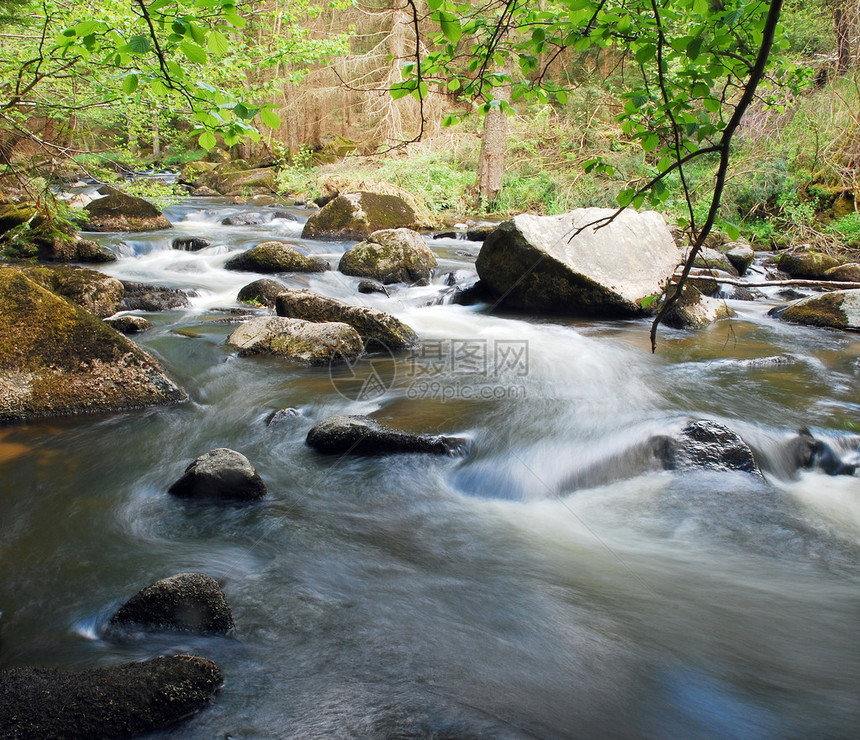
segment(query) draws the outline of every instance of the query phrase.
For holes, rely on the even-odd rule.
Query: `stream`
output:
[[[860,431],[860,335],[784,324],[766,315],[779,300],[728,301],[739,316],[696,332],[660,329],[658,353],[650,354],[647,320],[594,321],[486,313],[486,306],[433,305],[451,272],[462,281],[473,275],[480,242],[427,238],[440,261],[432,286],[391,286],[389,295],[356,293],[358,280],[336,272],[277,276],[289,286],[388,311],[415,329],[422,343],[415,351],[369,357],[351,368],[305,367],[274,358],[240,358],[226,345],[240,287],[262,276],[222,269],[229,257],[266,239],[290,240],[333,264],[352,243],[302,241],[303,207],[261,226],[221,226],[226,215],[266,209],[196,197],[164,211],[175,227],[162,233],[93,235],[121,257],[99,269],[117,278],[195,291],[190,308],[149,315],[155,328],[135,338],[190,395],[185,404],[115,414],[51,419],[0,430],[0,666],[88,667],[189,651],[215,660],[227,679],[211,705],[173,730],[149,737],[218,738],[854,738],[860,719],[860,476],[829,476],[818,470],[792,471],[785,458],[786,443],[802,426],[833,442]],[[221,581],[238,628],[229,638],[162,633],[108,638],[103,629],[116,607],[150,582],[184,571],[201,571]],[[765,478],[738,472],[628,470],[623,453],[653,436],[678,430],[691,418],[715,419],[737,432],[752,447]],[[471,446],[467,456],[326,457],[305,446],[305,435],[316,421],[335,414],[368,414],[403,430],[466,436]],[[194,458],[217,446],[246,454],[269,487],[268,497],[250,506],[213,506],[174,499],[165,492]],[[214,243],[198,253],[170,249],[176,236],[201,236]],[[267,424],[271,412],[288,407],[300,412]]]

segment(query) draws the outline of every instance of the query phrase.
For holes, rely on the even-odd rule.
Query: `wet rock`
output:
[[[67,262],[104,263],[117,260],[112,252],[93,241],[79,238],[74,223],[55,215],[48,219],[35,205],[30,203],[0,205],[0,242],[4,242],[4,249],[8,255],[26,257],[37,256],[41,262]]]
[[[282,291],[286,290],[286,286],[279,282],[271,279],[263,278],[244,286],[238,293],[237,300],[246,303],[257,303],[269,307],[274,307],[276,298]]]
[[[823,278],[831,281],[846,282],[855,282],[860,283],[860,264],[856,263],[846,263],[829,269],[825,271]]]
[[[827,279],[825,275],[826,271],[839,265],[839,261],[826,254],[810,251],[784,254],[778,258],[779,270],[793,278],[806,279]]]
[[[766,297],[761,291],[754,288],[748,288],[744,286],[724,284],[719,287],[716,297],[722,299],[726,299],[746,301],[750,302],[762,299]]]
[[[860,465],[860,457],[854,454],[855,460],[846,460],[843,456],[846,452],[855,454],[860,445],[860,437],[849,437],[843,440],[822,440],[814,437],[808,429],[802,428],[798,432],[797,436],[789,440],[784,453],[792,466],[792,472],[801,469],[811,469],[816,468],[832,476],[841,475],[853,476]]]
[[[836,291],[795,301],[787,306],[777,306],[768,313],[786,322],[847,330],[860,331],[860,289],[842,291]]]
[[[221,225],[242,226],[262,225],[270,222],[273,218],[273,214],[266,214],[258,212],[243,212],[225,218],[221,221]]]
[[[599,229],[587,225],[612,216],[616,212],[611,209],[588,208],[557,216],[522,215],[501,224],[485,241],[476,262],[477,271],[484,287],[507,307],[541,313],[581,314],[603,316],[638,316],[650,313],[654,304],[653,298],[662,294],[682,256],[661,216],[654,212],[623,211],[611,224]]]
[[[140,333],[151,329],[153,325],[150,321],[142,317],[133,315],[123,315],[121,316],[105,318],[105,323],[121,333],[127,335]]]
[[[198,251],[212,245],[210,240],[200,237],[177,237],[172,240],[171,246],[173,249],[185,251]]]
[[[298,319],[277,316],[254,318],[238,327],[227,340],[227,344],[239,348],[239,355],[244,357],[268,354],[312,365],[339,363],[352,360],[363,354],[364,344],[358,333],[349,325],[335,321],[318,323]]]
[[[752,358],[744,360],[738,360],[736,364],[743,367],[752,368],[768,368],[792,366],[798,364],[798,358],[792,355],[775,355],[771,356],[758,358]]]
[[[125,295],[123,284],[119,281],[98,271],[78,267],[54,265],[50,266],[17,263],[10,266],[45,289],[85,309],[99,318],[105,318],[116,313]]]
[[[184,399],[185,395],[164,373],[156,360],[91,314],[46,290],[14,269],[0,269],[0,422],[87,412],[108,411],[173,403]]]
[[[198,573],[181,573],[158,581],[144,588],[122,605],[110,619],[112,625],[130,625],[155,630],[175,630],[199,633],[226,634],[234,628],[233,617],[225,596],[216,580],[206,575]]]
[[[125,291],[125,297],[122,302],[121,306],[123,310],[138,310],[155,312],[187,307],[189,306],[188,293],[179,289],[162,287],[127,281],[122,281]]]
[[[256,272],[263,273],[302,272],[306,273],[323,272],[330,269],[329,263],[319,258],[305,255],[294,245],[288,243],[276,241],[266,241],[230,259],[224,266],[227,270]]]
[[[338,266],[339,271],[350,276],[371,278],[386,284],[402,282],[410,284],[423,280],[428,281],[437,262],[436,257],[428,247],[420,234],[409,229],[401,228],[374,232],[365,240],[346,251],[342,257]]]
[[[701,328],[716,321],[734,316],[735,312],[722,301],[704,296],[693,286],[687,285],[681,297],[664,317],[663,323],[673,328],[684,329],[694,329]]]
[[[295,420],[297,418],[303,415],[301,410],[296,408],[288,407],[273,412],[267,417],[266,422],[269,426]]]
[[[364,306],[351,306],[329,298],[304,290],[288,290],[281,293],[276,300],[276,312],[278,316],[301,319],[313,322],[343,322],[353,327],[364,341],[376,340],[393,350],[412,346],[418,340],[415,332],[409,327],[390,315],[378,310]]]
[[[387,290],[383,284],[374,280],[363,280],[358,283],[357,288],[358,292],[364,294],[379,293],[389,295]]]
[[[149,231],[170,228],[171,224],[156,206],[143,199],[128,195],[112,187],[106,187],[99,191],[105,193],[104,197],[94,200],[85,207],[87,215],[86,231]]]
[[[665,436],[657,437],[652,440],[652,448],[664,467],[669,470],[698,470],[741,471],[761,475],[751,449],[737,434],[722,424],[709,420],[695,420],[688,423],[676,437]]]
[[[313,426],[307,436],[307,444],[320,452],[330,454],[380,455],[396,453],[426,453],[450,455],[465,452],[468,443],[464,439],[439,435],[434,436],[413,434],[390,428],[367,416],[335,416],[322,420]]]
[[[201,186],[192,189],[190,193],[191,197],[216,197],[220,195],[220,193],[212,188],[207,186]]]
[[[96,738],[124,738],[143,733],[165,729],[204,707],[224,679],[215,663],[202,657],[180,655],[81,671],[63,671],[33,668],[17,668],[0,672],[0,737],[21,740],[92,740]]]
[[[360,192],[338,196],[309,218],[304,227],[301,237],[306,238],[336,240],[365,239],[374,232],[385,229],[412,228],[416,227],[416,217],[411,207],[397,196]]]
[[[752,247],[748,243],[740,241],[728,245],[724,252],[727,259],[740,275],[744,275],[753,262],[755,257],[755,253]]]
[[[218,173],[217,189],[226,196],[247,196],[257,194],[272,194],[276,192],[277,186],[274,168],[258,168],[241,171],[225,172],[223,167]]]
[[[728,274],[732,277],[737,277],[738,271],[733,265],[726,255],[714,249],[703,247],[698,253],[694,262],[694,267],[713,271],[718,270]]]
[[[273,213],[272,218],[275,219],[285,220],[293,222],[298,222],[298,218],[293,214],[289,212],[285,211],[278,210]]]
[[[267,489],[261,478],[248,459],[240,453],[226,448],[216,448],[200,456],[187,467],[184,473],[168,490],[169,494],[188,499],[216,501],[247,501],[260,499],[266,495]]]
[[[793,289],[790,288],[781,290],[777,293],[778,297],[784,300],[791,301],[798,300],[803,298],[808,297],[809,293],[803,293]]]

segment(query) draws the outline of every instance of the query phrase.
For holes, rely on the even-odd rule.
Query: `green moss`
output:
[[[827,293],[812,299],[807,299],[786,308],[780,317],[785,321],[815,326],[845,329],[848,325],[848,320],[842,308],[842,293]]]
[[[248,271],[267,273],[290,272],[322,272],[329,269],[328,263],[323,260],[303,254],[290,244],[276,241],[268,241],[260,244],[251,249],[238,255],[227,262],[224,267],[229,270]]]
[[[792,277],[804,279],[822,279],[827,270],[840,265],[838,260],[826,254],[810,251],[797,253],[781,255],[778,260],[779,269]]]
[[[336,239],[349,238],[362,239],[379,230],[414,227],[416,220],[414,211],[400,198],[390,195],[361,192],[338,196],[310,218],[304,228],[302,238]]]

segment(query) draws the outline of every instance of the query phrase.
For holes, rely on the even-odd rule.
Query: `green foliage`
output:
[[[844,239],[849,247],[855,249],[860,249],[860,212],[855,211],[831,223],[827,228],[829,233],[840,236]]]

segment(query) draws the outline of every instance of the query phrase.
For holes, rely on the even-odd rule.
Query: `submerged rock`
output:
[[[246,501],[259,499],[266,495],[267,489],[261,478],[248,459],[240,453],[227,448],[216,448],[200,456],[189,465],[182,476],[168,488],[168,493],[183,498],[218,501]]]
[[[224,267],[228,270],[257,272],[262,273],[297,272],[323,272],[330,269],[330,265],[325,261],[319,258],[306,255],[300,251],[296,246],[288,243],[276,241],[268,241],[259,244],[252,248],[228,260]]]
[[[123,738],[164,729],[203,708],[223,681],[221,671],[212,661],[196,656],[180,655],[81,671],[63,671],[33,668],[17,668],[0,672],[0,737],[21,740],[92,740],[96,738]]]
[[[32,281],[52,292],[85,309],[99,318],[105,318],[114,314],[120,306],[125,294],[124,286],[121,282],[101,272],[85,268],[55,265],[48,266],[17,263],[9,266],[19,271]]]
[[[91,231],[147,231],[171,228],[172,224],[166,219],[158,208],[144,199],[128,195],[114,188],[107,186],[99,192],[105,192],[104,197],[94,200],[85,207],[88,216],[85,229]]]
[[[680,329],[694,329],[701,328],[722,319],[731,318],[736,313],[721,300],[703,296],[696,287],[689,285],[685,287],[681,297],[674,305],[666,315],[663,322],[668,326]]]
[[[228,337],[227,344],[238,348],[241,357],[269,354],[312,365],[330,364],[351,361],[361,355],[364,349],[363,341],[355,329],[345,323],[332,321],[319,323],[277,316],[255,318],[244,323]]]
[[[794,278],[805,279],[826,279],[826,271],[839,265],[838,260],[826,254],[810,251],[784,254],[778,258],[779,270]]]
[[[321,210],[310,217],[303,228],[302,238],[326,239],[331,240],[365,239],[374,232],[385,229],[412,228],[416,227],[416,216],[411,207],[399,197],[372,193],[362,191],[338,196],[325,205]]]
[[[171,244],[172,249],[187,251],[198,251],[212,245],[211,241],[205,238],[199,237],[175,237]]]
[[[185,399],[185,394],[166,376],[156,360],[91,314],[46,290],[15,270],[0,268],[0,421],[133,408],[174,403]]]
[[[761,475],[751,449],[740,436],[724,425],[710,420],[695,420],[688,423],[676,437],[663,436],[654,438],[651,443],[652,447],[665,468],[669,470],[698,470],[741,471]]]
[[[275,300],[280,293],[286,289],[285,285],[275,280],[263,278],[244,286],[240,290],[237,296],[238,302],[251,303],[257,303],[272,308],[275,304]]]
[[[399,282],[412,283],[429,279],[437,262],[435,255],[427,246],[420,234],[409,229],[402,228],[376,231],[365,240],[346,251],[342,257],[338,266],[339,271],[350,276],[372,278],[384,284],[390,284]]]
[[[378,310],[364,306],[353,306],[304,290],[288,290],[281,293],[276,299],[276,312],[278,316],[302,319],[313,322],[341,322],[352,326],[365,342],[372,339],[382,343],[390,349],[398,349],[412,346],[418,340],[415,332],[409,327],[390,315]]]
[[[638,316],[650,313],[653,299],[662,294],[682,257],[662,217],[654,212],[622,211],[611,224],[598,229],[588,225],[615,214],[613,209],[586,208],[560,216],[521,215],[503,223],[487,237],[475,264],[483,287],[508,307],[536,312],[609,316]]]
[[[787,322],[847,330],[860,331],[860,288],[855,290],[837,291],[802,299],[785,306],[778,306],[771,310],[768,314]]]
[[[132,315],[123,315],[121,316],[106,318],[104,322],[121,333],[127,335],[139,333],[152,329],[153,323],[143,317]]]
[[[303,415],[301,410],[293,407],[288,407],[274,411],[267,416],[266,423],[269,426],[295,420]]]
[[[190,305],[187,293],[179,289],[156,286],[127,281],[122,281],[126,295],[121,304],[122,310],[138,310],[155,312],[187,307]]]
[[[320,452],[330,454],[380,455],[396,453],[411,453],[454,454],[465,452],[467,446],[467,440],[460,438],[437,435],[431,436],[410,433],[388,427],[367,416],[334,416],[320,421],[312,427],[307,436],[307,444]]]
[[[189,631],[199,633],[225,634],[234,628],[232,613],[218,582],[209,576],[198,573],[181,573],[158,581],[144,588],[122,605],[110,619],[110,623],[115,625],[130,624],[149,629]]]

